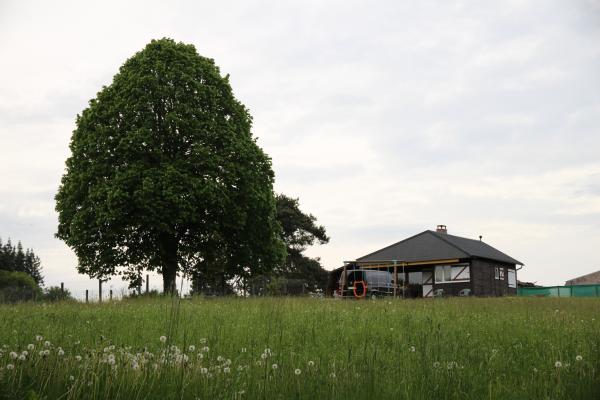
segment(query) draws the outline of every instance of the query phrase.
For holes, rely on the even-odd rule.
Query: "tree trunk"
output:
[[[173,237],[164,235],[160,239],[162,258],[163,294],[174,294],[176,287],[175,281],[178,268],[177,256],[178,248],[177,240]]]

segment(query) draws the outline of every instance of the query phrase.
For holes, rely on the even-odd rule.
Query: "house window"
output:
[[[438,283],[461,282],[466,282],[470,281],[470,272],[468,264],[462,264],[458,265],[441,265],[435,266],[435,282]]]
[[[499,278],[499,267],[496,266],[495,269],[495,279],[498,280]]]
[[[509,269],[508,272],[508,286],[511,288],[515,288],[517,287],[516,280],[516,272],[513,270]]]

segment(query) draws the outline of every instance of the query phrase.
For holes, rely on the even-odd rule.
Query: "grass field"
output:
[[[196,399],[354,399],[600,399],[600,300],[531,298],[349,301],[326,299],[263,298],[259,299],[141,299],[89,305],[79,303],[2,305],[0,309],[0,397],[11,399],[27,398],[66,399]]]

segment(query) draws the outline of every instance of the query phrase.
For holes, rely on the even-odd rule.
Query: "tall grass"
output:
[[[0,306],[0,398],[95,399],[294,399],[352,399],[356,398],[411,399],[600,399],[600,299],[541,299],[533,298],[349,301],[326,299],[199,299],[176,302],[158,298],[99,304],[61,303],[44,305],[28,304]]]

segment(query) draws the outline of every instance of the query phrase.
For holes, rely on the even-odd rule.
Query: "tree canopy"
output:
[[[287,249],[287,255],[285,263],[279,268],[279,273],[287,278],[304,279],[310,287],[323,289],[327,283],[328,272],[322,267],[318,258],[309,258],[303,254],[306,248],[314,244],[326,244],[330,240],[323,225],[317,225],[316,217],[311,214],[305,214],[300,208],[298,198],[289,197],[280,193],[276,198],[277,217],[282,227],[282,237]]]
[[[66,170],[56,197],[56,209],[59,215],[58,237],[64,240],[77,254],[79,272],[99,279],[119,273],[129,280],[138,278],[142,269],[155,270],[163,275],[164,291],[172,291],[177,271],[192,272],[219,266],[233,274],[248,275],[269,271],[284,260],[285,251],[275,209],[275,200],[272,187],[274,178],[270,159],[257,144],[251,132],[251,117],[248,111],[234,96],[227,76],[223,77],[213,60],[200,56],[194,47],[168,39],[155,40],[125,62],[109,86],[104,87],[77,118],[70,146],[71,154],[66,163]]]
[[[19,241],[15,247],[10,239],[10,237],[4,245],[0,237],[0,270],[11,272],[21,272],[27,274],[34,280],[36,285],[43,285],[44,281],[43,280],[41,263],[40,259],[31,248],[24,249],[20,241]]]

